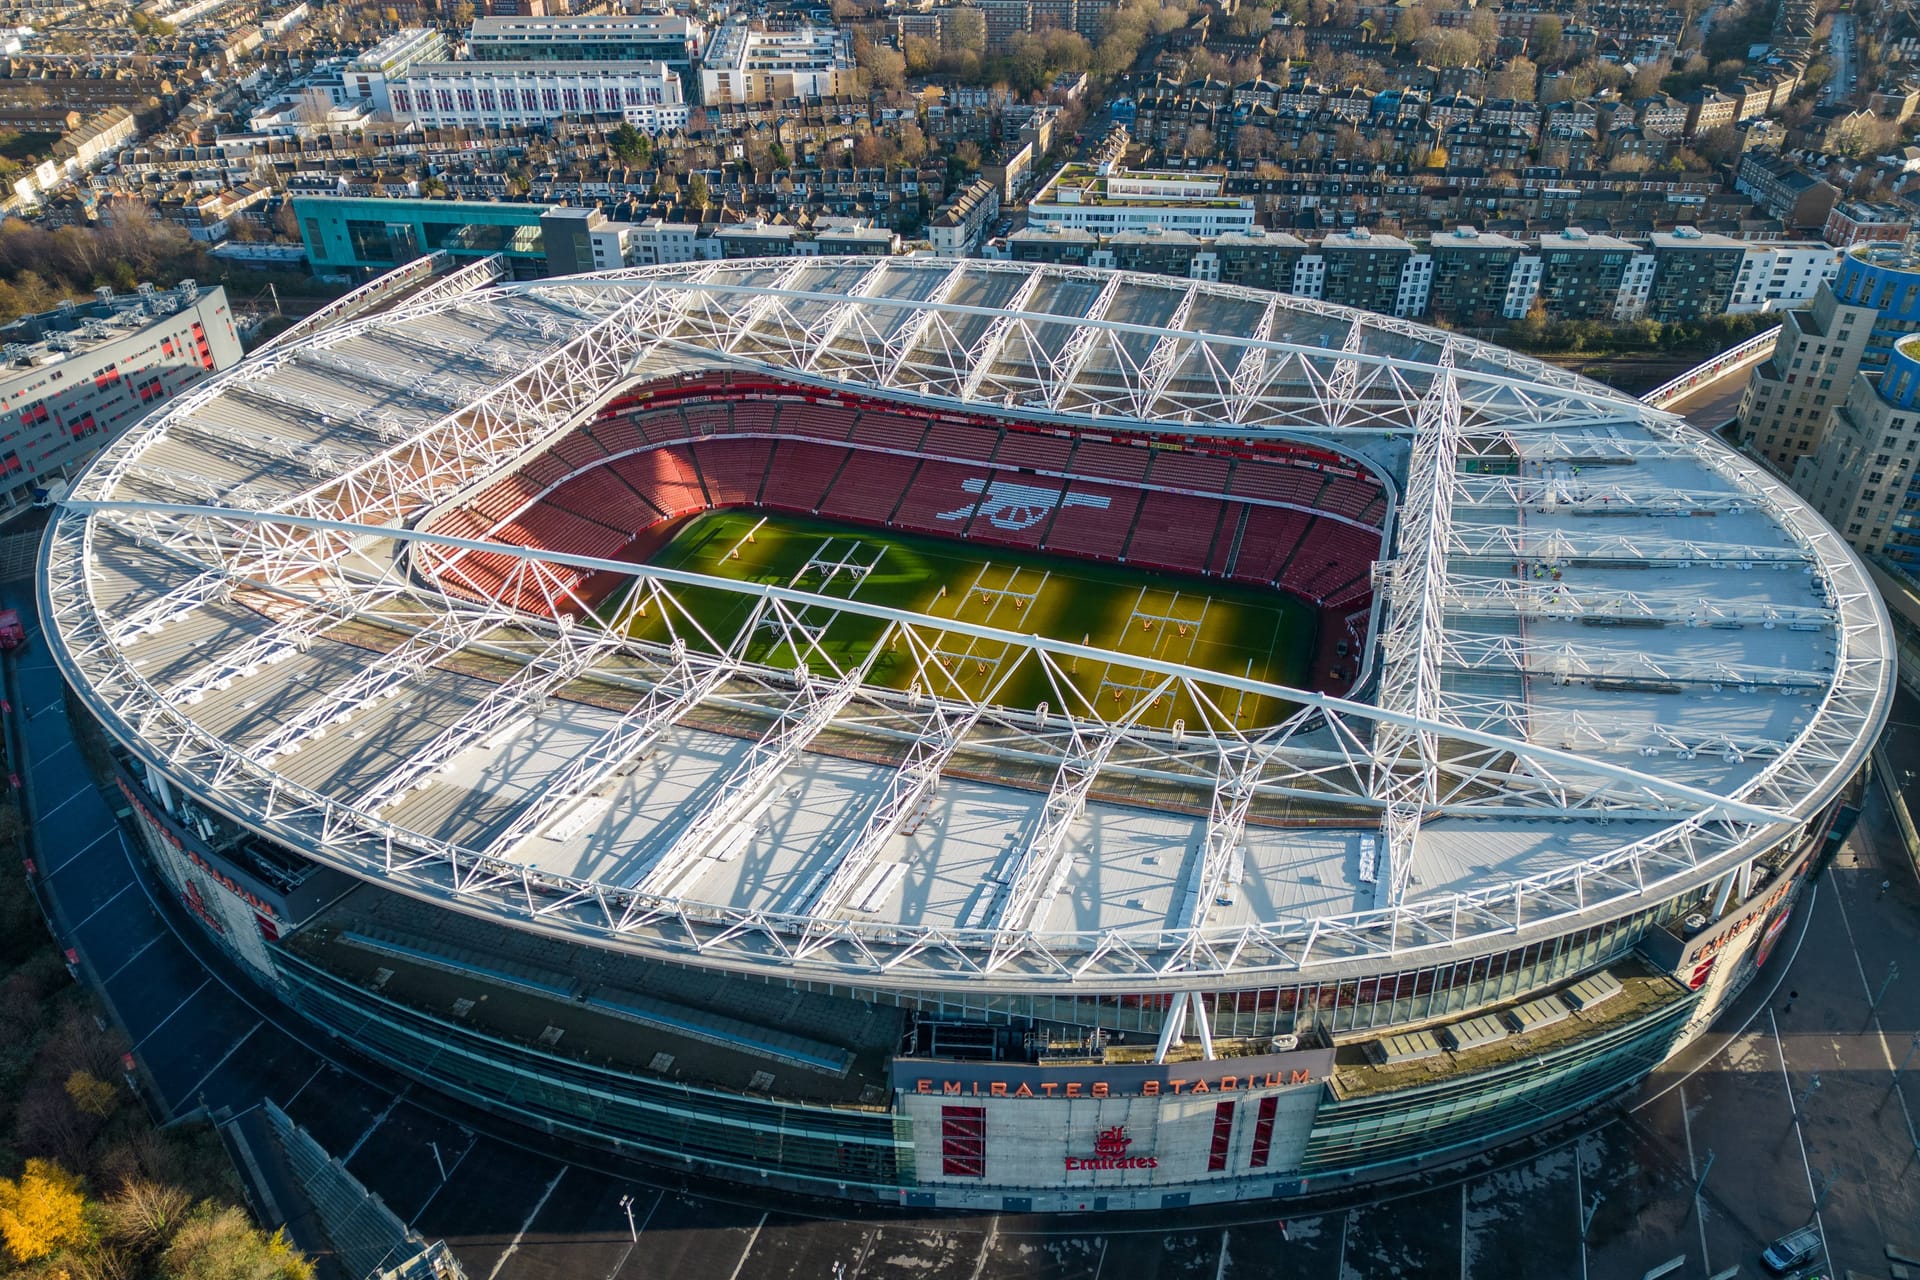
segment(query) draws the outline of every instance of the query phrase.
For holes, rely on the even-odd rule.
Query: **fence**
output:
[[[1664,409],[1731,373],[1756,363],[1772,354],[1780,329],[1775,327],[1724,351],[1642,396],[1642,401],[1656,408]]]

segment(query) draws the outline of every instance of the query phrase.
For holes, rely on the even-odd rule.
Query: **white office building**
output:
[[[541,126],[565,117],[618,115],[648,134],[686,126],[689,114],[680,78],[660,62],[534,62],[468,61],[417,64],[389,86],[394,117],[432,127],[504,128]]]
[[[850,34],[831,28],[804,27],[785,31],[763,31],[741,17],[720,25],[707,45],[700,72],[703,101],[712,105],[834,97],[854,92],[856,68]]]
[[[1028,206],[1028,226],[1060,226],[1108,235],[1159,228],[1207,238],[1250,231],[1257,219],[1251,198],[1226,196],[1221,175],[1150,171],[1134,171],[1068,163],[1048,181]]]
[[[342,87],[346,103],[369,103],[375,111],[392,111],[389,89],[390,82],[418,63],[443,61],[451,55],[447,40],[441,32],[426,28],[406,28],[394,34],[350,61],[342,73]]]

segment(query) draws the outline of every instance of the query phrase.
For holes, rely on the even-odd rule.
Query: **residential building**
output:
[[[1219,263],[1219,279],[1224,283],[1284,292],[1291,292],[1300,260],[1309,251],[1306,242],[1291,234],[1270,231],[1257,225],[1244,232],[1227,233],[1215,239],[1213,248]]]
[[[1740,100],[1709,85],[1691,91],[1679,98],[1687,110],[1685,136],[1692,138],[1716,128],[1733,125],[1736,121]]]
[[[703,55],[700,73],[702,102],[712,104],[828,98],[855,92],[855,65],[850,34],[833,28],[803,27],[791,30],[766,30],[738,16],[721,25],[712,36]]]
[[[690,117],[681,80],[666,64],[657,62],[462,62],[418,63],[389,84],[394,117],[429,127],[491,129],[543,127],[561,119],[580,116],[617,116],[649,134],[685,127]]]
[[[1814,298],[1822,283],[1837,277],[1843,252],[1822,242],[1769,242],[1750,243],[1743,259],[1726,309],[1729,314],[1774,311],[1804,305]]]
[[[1913,209],[1908,205],[1848,199],[1837,202],[1829,214],[1821,236],[1827,243],[1843,249],[1870,242],[1905,242],[1913,231]]]
[[[242,357],[224,288],[203,289],[186,280],[172,291],[143,286],[137,294],[116,296],[111,289],[97,290],[95,301],[22,318],[0,329],[0,503],[9,507],[30,500],[33,489],[68,475],[118,432],[207,374],[228,368]]]
[[[1490,327],[1508,318],[1509,289],[1514,270],[1528,247],[1519,241],[1464,226],[1433,236],[1427,251],[1432,260],[1432,280],[1425,307],[1411,314],[1426,315],[1462,327]]]
[[[438,30],[415,27],[400,30],[350,61],[342,74],[344,92],[349,101],[371,103],[374,109],[383,112],[392,110],[388,90],[389,81],[419,62],[442,62],[450,57],[451,52],[445,36]]]
[[[714,255],[708,251],[711,238],[702,236],[698,223],[667,222],[656,216],[628,226],[626,250],[628,265],[660,265],[705,260]]]
[[[1651,250],[1639,250],[1629,259],[1624,268],[1613,314],[1615,321],[1629,321],[1641,319],[1646,316],[1659,261]]]
[[[549,274],[561,276],[614,269],[627,265],[629,224],[609,221],[598,209],[575,207],[555,207],[543,211],[538,219]]]
[[[1744,242],[1682,226],[1670,232],[1656,232],[1650,237],[1655,267],[1645,313],[1648,318],[1665,323],[1693,322],[1725,313],[1748,246]]]
[[[1569,227],[1560,232],[1541,236],[1537,244],[1539,271],[1535,290],[1548,317],[1564,320],[1595,320],[1612,318],[1618,306],[1628,265],[1639,251],[1630,241],[1589,233],[1578,227]],[[1516,299],[1518,316],[1525,316],[1534,299],[1522,281]]]
[[[1108,235],[1157,227],[1207,237],[1250,230],[1257,221],[1252,198],[1226,195],[1221,175],[1160,171],[1129,171],[1111,167],[1068,164],[1050,178],[1028,204],[1028,226],[1060,225]]]
[[[985,50],[990,55],[1004,54],[1009,49],[1012,36],[1031,32],[1034,18],[1032,0],[978,0],[977,5],[983,15],[985,27]]]
[[[1864,369],[1854,376],[1845,404],[1835,411],[1824,444],[1798,464],[1793,484],[1849,543],[1864,556],[1883,554],[1911,572],[1920,562],[1920,499],[1915,487],[1915,463],[1920,440],[1920,340],[1910,336],[1897,344],[1877,385]]]
[[[106,109],[85,120],[80,126],[60,138],[52,148],[53,158],[61,164],[68,176],[77,177],[92,169],[123,147],[134,141],[138,133],[134,111],[123,106]]]
[[[1889,363],[1896,343],[1920,330],[1920,257],[1899,244],[1869,243],[1848,251],[1832,290],[1844,303],[1871,308],[1876,316],[1860,366],[1871,375],[1878,375]]]
[[[1871,308],[1844,303],[1823,283],[1811,307],[1786,313],[1772,356],[1753,368],[1737,414],[1742,445],[1789,476],[1799,462],[1821,448],[1833,411],[1845,402],[1868,345],[1875,316]]]
[[[929,237],[936,253],[956,257],[969,256],[978,250],[992,221],[998,214],[1001,206],[998,187],[985,178],[974,181],[936,211],[929,224]]]
[[[1331,234],[1321,241],[1313,254],[1302,256],[1302,266],[1315,257],[1321,265],[1319,290],[1315,295],[1327,301],[1392,315],[1401,307],[1400,276],[1415,252],[1411,243],[1390,235],[1374,233],[1363,227],[1353,231]]]
[[[1796,163],[1778,155],[1759,151],[1748,151],[1742,155],[1736,174],[1735,191],[1751,196],[1769,215],[1780,219],[1790,231],[1818,231],[1824,227],[1840,195],[1839,190],[1822,178],[1808,172]]]

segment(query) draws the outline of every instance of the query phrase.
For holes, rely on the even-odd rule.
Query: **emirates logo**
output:
[[[1158,1167],[1157,1158],[1152,1156],[1131,1156],[1127,1154],[1133,1142],[1123,1125],[1116,1125],[1099,1131],[1095,1139],[1093,1157],[1065,1157],[1065,1168],[1069,1171],[1093,1171],[1139,1169],[1154,1169]]]

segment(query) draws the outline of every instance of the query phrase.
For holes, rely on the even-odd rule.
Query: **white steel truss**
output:
[[[808,675],[804,663],[797,672],[798,695],[724,781],[716,798],[705,804],[671,845],[654,859],[635,886],[638,894],[661,896],[695,861],[711,854],[730,832],[743,832],[757,818],[775,781],[860,693],[864,677],[886,646],[877,641],[860,664],[825,681]],[[773,605],[785,627],[797,632],[802,624],[782,603]],[[810,638],[804,652],[813,656],[823,656]]]
[[[1167,282],[1071,268],[904,260],[703,264],[463,292],[317,330],[197,387],[112,444],[80,480],[46,538],[43,606],[64,673],[126,745],[221,812],[347,870],[663,955],[690,953],[745,972],[871,973],[917,988],[1062,980],[1118,991],[1232,986],[1244,976],[1496,945],[1518,933],[1609,917],[1717,878],[1798,827],[1851,774],[1885,709],[1892,662],[1883,609],[1844,544],[1771,478],[1657,411],[1521,356],[1388,317],[1226,286],[1186,284],[1165,324],[1114,320],[1133,288],[1168,295]],[[951,406],[1099,429],[1358,443],[1356,462],[1384,474],[1411,434],[1412,462],[1386,570],[1379,705],[843,599],[430,533],[430,524],[656,369],[748,369],[936,411]],[[1041,817],[1011,860],[993,917],[964,926],[847,918],[844,904],[960,752],[1052,770]],[[772,719],[740,768],[635,883],[611,884],[534,869],[517,857],[526,843],[709,701]],[[897,767],[875,802],[783,909],[731,908],[665,892],[742,826],[779,772],[827,729],[884,740]],[[826,663],[817,622],[843,613],[881,621],[915,654],[962,634],[1054,671],[1075,660],[1121,664],[1208,711],[1183,736],[1060,700],[1052,723],[951,690],[873,688],[865,664]],[[1177,922],[1165,928],[1049,929],[1048,904],[1068,874],[1074,825],[1104,776],[1187,789],[1208,821]],[[629,690],[620,721],[538,788],[482,848],[466,848],[405,827],[396,798],[476,741],[586,674]],[[1250,818],[1264,803],[1307,799],[1384,834],[1383,893],[1374,910],[1209,923]],[[471,652],[520,667],[377,786],[335,796],[275,766],[287,751]],[[1634,723],[1468,681],[1523,669],[1557,678],[1660,680],[1797,689],[1810,710],[1791,736]],[[1421,823],[1480,818],[1635,823],[1606,854],[1483,887],[1407,893]],[[324,700],[308,700],[248,747],[194,719],[211,702],[286,679],[282,656],[364,625],[399,637]],[[1819,630],[1817,662],[1674,656],[1622,665],[1629,624]],[[145,639],[216,603],[269,621],[160,688],[133,664]],[[707,636],[677,598],[688,589],[742,591],[784,629],[803,674],[746,661],[736,636]],[[640,644],[570,595],[559,571],[622,574],[677,619],[673,644]],[[1807,574],[1819,593],[1751,589],[1714,601],[1615,567]],[[509,556],[549,613],[455,597],[461,555]],[[312,393],[314,378],[443,399],[350,423]],[[157,589],[119,595],[97,568],[101,554],[155,557]],[[1719,510],[1723,518],[1616,529],[1589,508]],[[1282,724],[1245,729],[1219,708],[1245,694],[1295,708]],[[535,355],[522,364],[457,334],[509,331]],[[1738,765],[1711,787],[1662,761]],[[216,480],[244,457],[262,479],[223,490]],[[1574,643],[1526,627],[1594,620]],[[434,349],[463,362],[454,378],[431,371]],[[367,363],[387,334],[404,364]],[[1294,334],[1345,334],[1338,348]]]
[[[599,632],[576,638],[573,627],[565,627],[545,651],[501,683],[396,769],[388,773],[354,802],[355,808],[374,814],[411,791],[429,785],[435,772],[486,737],[502,732],[504,727],[529,716],[547,696],[584,673],[593,662],[618,646],[613,633]]]
[[[1388,591],[1389,620],[1382,641],[1380,699],[1383,706],[1431,722],[1444,718],[1440,700],[1442,647],[1447,637],[1445,612],[1453,507],[1457,484],[1461,405],[1454,380],[1443,372],[1419,407],[1406,498],[1401,509],[1401,536]],[[1376,792],[1385,802],[1381,822],[1386,868],[1378,880],[1384,902],[1399,902],[1410,878],[1419,829],[1425,810],[1439,799],[1439,742],[1430,730],[1384,722],[1380,727],[1373,773]],[[1443,354],[1442,365],[1450,363],[1450,351]]]

